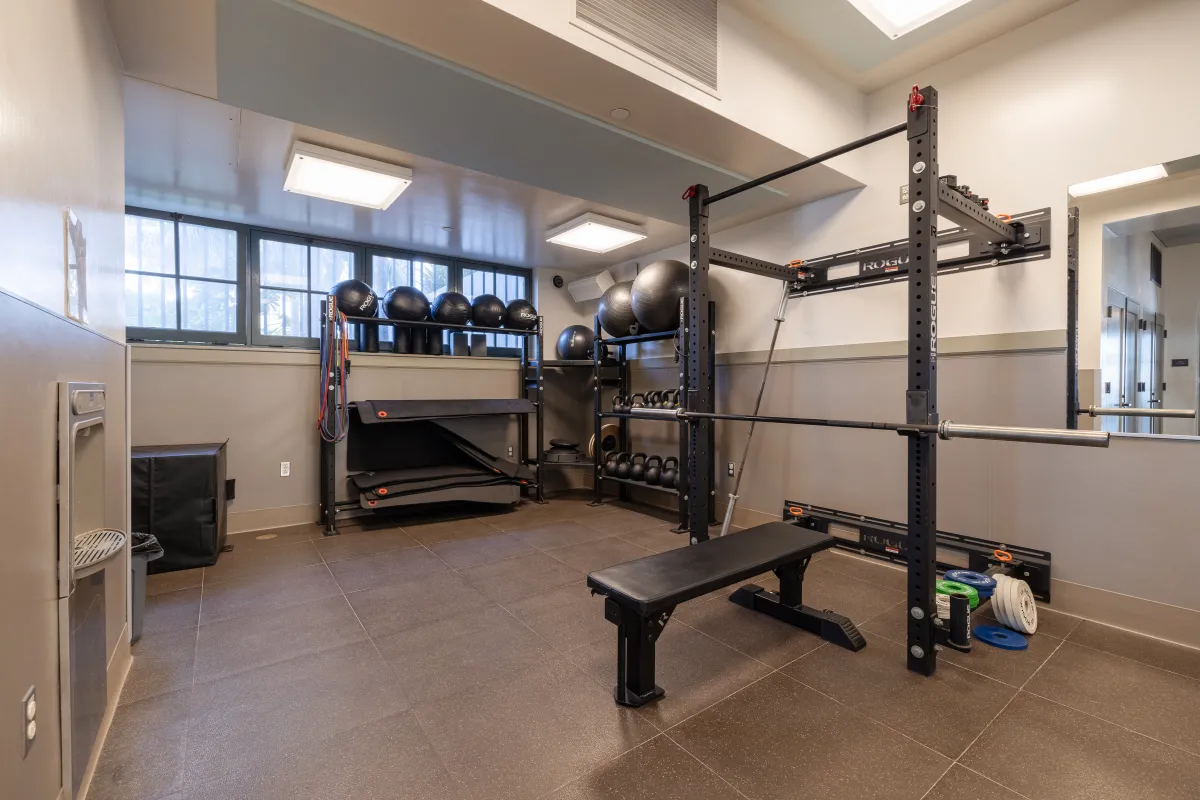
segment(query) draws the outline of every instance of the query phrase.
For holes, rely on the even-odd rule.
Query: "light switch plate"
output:
[[[280,477],[290,477],[290,462],[284,461],[280,463]]]

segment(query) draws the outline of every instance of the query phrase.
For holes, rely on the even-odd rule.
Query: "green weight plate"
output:
[[[962,594],[967,596],[970,608],[975,609],[979,603],[978,591],[973,587],[955,581],[941,580],[936,585],[936,592],[939,594]]]

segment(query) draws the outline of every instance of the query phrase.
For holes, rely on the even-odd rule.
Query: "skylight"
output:
[[[878,28],[891,38],[897,38],[914,30],[970,2],[970,0],[848,0],[852,5]]]

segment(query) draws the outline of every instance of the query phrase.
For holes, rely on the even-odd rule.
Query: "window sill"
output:
[[[299,366],[317,368],[320,354],[314,350],[267,347],[130,342],[131,359],[133,363],[281,366]],[[485,357],[415,355],[386,353],[370,353],[350,352],[352,369],[393,369],[397,368],[508,371],[517,372],[520,362],[517,358],[494,356]]]

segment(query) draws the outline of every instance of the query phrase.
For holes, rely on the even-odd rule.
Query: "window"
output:
[[[442,292],[459,291],[471,298],[484,293],[496,294],[505,302],[530,296],[530,270],[439,257],[128,207],[125,219],[126,325],[130,340],[316,348],[320,327],[320,305],[333,285],[353,277],[369,283],[381,299],[394,286],[412,286],[423,292],[432,303]],[[488,334],[488,345],[497,354],[518,355],[524,337]],[[380,326],[380,341],[392,340],[391,326]]]
[[[130,338],[143,339],[222,343],[240,341],[241,259],[236,229],[218,224],[195,222],[178,215],[147,216],[130,214],[125,218],[125,270],[126,322]]]
[[[503,269],[489,266],[464,265],[462,269],[463,294],[470,298],[483,294],[494,294],[506,304],[516,299],[529,299],[529,285],[527,272]],[[489,349],[496,349],[504,352],[518,355],[523,343],[523,337],[503,334],[487,334]]]
[[[357,253],[354,248],[337,243],[280,234],[254,231],[252,235],[252,249],[256,287],[257,318],[252,339],[255,344],[310,346],[320,332],[320,305],[335,284],[356,276]]]
[[[422,292],[432,304],[439,295],[450,290],[450,265],[426,260],[419,256],[411,257],[379,253],[373,253],[371,257],[371,276],[368,282],[379,297],[381,304],[386,293],[392,288],[399,286],[411,286]],[[380,326],[380,341],[392,341],[392,330],[390,326]],[[381,306],[380,316],[386,316]]]

